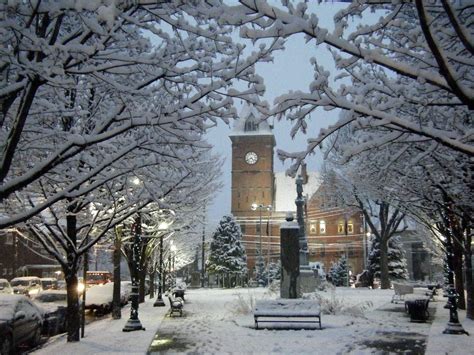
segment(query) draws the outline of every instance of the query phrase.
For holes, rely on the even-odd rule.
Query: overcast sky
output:
[[[310,83],[313,79],[314,73],[309,61],[311,57],[316,57],[319,64],[334,73],[334,68],[332,58],[324,45],[317,48],[314,42],[305,43],[303,36],[293,36],[286,43],[286,50],[275,53],[274,63],[262,63],[257,65],[257,71],[265,80],[266,91],[263,99],[272,104],[275,98],[291,90],[298,90],[307,91]],[[231,187],[231,142],[228,136],[232,128],[220,123],[217,127],[211,130],[206,136],[209,143],[214,146],[214,151],[225,158],[222,179],[224,186],[221,191],[217,192],[213,203],[208,210],[208,233],[211,233],[213,228],[224,214],[230,213]],[[338,114],[338,110],[328,111],[319,110],[317,114],[313,114],[307,135],[298,134],[293,141],[289,135],[291,124],[283,120],[274,122],[275,127],[274,132],[276,140],[276,149],[283,149],[287,151],[300,151],[304,149],[308,138],[316,136],[320,129],[334,122]],[[328,28],[332,28],[332,18],[336,11],[347,6],[347,4],[333,3],[324,3],[316,5],[318,9],[319,25]],[[307,162],[309,171],[319,171],[322,163],[321,153],[311,156]],[[289,166],[288,161],[284,166],[275,155],[275,171],[285,171]],[[242,103],[237,101],[236,105],[240,108]]]

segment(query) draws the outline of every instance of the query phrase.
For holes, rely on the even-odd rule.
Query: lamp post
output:
[[[163,268],[163,242],[164,234],[163,232],[160,236],[159,249],[159,278],[160,276],[158,287],[158,293],[157,298],[152,306],[157,307],[161,307],[165,306],[165,304],[162,298],[162,294],[164,290],[165,284],[164,285]],[[168,230],[169,224],[165,222],[164,222],[159,225],[159,230],[164,231]]]
[[[162,298],[162,292],[164,287],[163,278],[163,235],[160,236],[159,249],[159,255],[160,253],[159,260],[159,278],[158,291],[158,295],[156,300],[153,305],[155,307],[161,307],[165,306],[165,304]]]
[[[457,309],[457,301],[458,295],[454,286],[453,259],[453,255],[452,236],[448,233],[446,243],[446,248],[448,272],[448,283],[446,293],[447,291],[448,303],[443,307],[449,309],[450,313],[450,317],[445,329],[443,332],[445,334],[464,334],[469,335],[469,333],[464,329],[459,321]]]
[[[266,209],[265,210],[269,211],[273,208],[272,207],[271,205],[267,205],[254,203],[251,206],[252,211],[259,210],[259,248],[258,263],[262,268],[264,264],[264,261],[262,251],[262,210]]]
[[[139,212],[135,218],[134,229],[134,236],[132,248],[132,262],[133,268],[131,277],[132,281],[131,308],[130,317],[122,330],[126,332],[138,330],[145,330],[140,321],[138,317],[139,299],[139,262],[141,242],[142,238],[141,233],[141,217]]]

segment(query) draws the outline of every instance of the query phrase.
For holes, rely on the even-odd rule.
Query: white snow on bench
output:
[[[314,300],[292,299],[279,299],[275,300],[257,300],[254,313],[255,326],[257,330],[259,322],[262,323],[285,323],[284,328],[314,328],[314,324],[319,324],[319,328],[321,328],[321,316],[320,305]],[[277,326],[274,324],[270,326],[281,328],[281,325]]]

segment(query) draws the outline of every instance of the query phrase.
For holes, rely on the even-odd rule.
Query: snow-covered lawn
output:
[[[207,354],[212,353],[269,353],[328,354],[345,353],[362,354],[386,351],[401,352],[411,350],[415,353],[443,354],[465,354],[470,352],[472,347],[472,336],[442,334],[448,318],[448,311],[443,308],[446,300],[438,295],[438,301],[430,303],[430,323],[412,323],[405,313],[403,304],[389,303],[394,290],[378,290],[338,288],[335,294],[326,291],[320,294],[324,298],[331,305],[343,306],[339,314],[322,314],[322,330],[255,330],[252,312],[245,312],[256,299],[276,297],[265,289],[253,288],[249,289],[187,289],[183,317],[170,317],[165,314],[170,307],[152,308],[153,299],[140,306],[140,318],[147,331],[121,333],[129,313],[120,321],[108,319],[96,322],[86,328],[87,337],[77,344],[65,344],[65,338],[52,341],[37,354],[51,354],[59,351],[67,354],[124,353],[145,354],[151,342],[150,352]],[[460,311],[460,319],[465,329],[474,334],[474,322],[465,319],[464,313]]]

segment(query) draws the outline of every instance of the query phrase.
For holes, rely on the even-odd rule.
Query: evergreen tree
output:
[[[217,228],[212,237],[210,248],[210,253],[209,258],[206,263],[206,267],[209,273],[221,276],[241,276],[247,274],[247,268],[246,264],[247,260],[245,249],[241,243],[242,235],[240,227],[231,214],[226,216],[222,217]]]
[[[267,273],[265,269],[265,263],[263,258],[259,255],[256,260],[254,271],[255,278],[259,286],[266,286],[268,281]]]
[[[270,262],[268,265],[267,270],[267,274],[268,282],[270,283],[274,280],[280,280],[281,276],[281,264],[280,262],[276,263],[274,262]]]
[[[391,280],[404,280],[408,279],[408,274],[406,260],[399,237],[391,237],[388,243],[388,258],[389,276]],[[374,237],[368,259],[368,269],[374,277],[380,277],[380,242]]]
[[[334,262],[329,271],[329,276],[330,278],[332,283],[336,286],[348,286],[348,266],[346,257],[343,254],[336,264]]]

